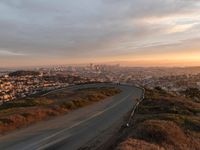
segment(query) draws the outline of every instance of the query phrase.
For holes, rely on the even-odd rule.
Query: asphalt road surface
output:
[[[119,88],[123,91],[121,93],[107,99],[71,112],[63,116],[60,116],[53,119],[47,121],[43,121],[28,127],[24,129],[19,130],[0,137],[0,150],[40,150],[44,149],[69,150],[76,150],[95,137],[100,134],[104,131],[110,128],[116,123],[118,119],[123,117],[126,113],[130,111],[136,103],[136,99],[142,97],[142,90],[136,87],[124,85],[104,84],[91,84],[89,85],[82,85],[71,87],[72,89],[76,89],[94,87],[103,87],[114,86]]]

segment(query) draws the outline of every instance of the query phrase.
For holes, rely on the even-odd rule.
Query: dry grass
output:
[[[200,147],[200,143],[189,135],[190,134],[185,133],[177,124],[171,121],[157,120],[150,120],[146,121],[142,122],[144,123],[139,124],[135,131],[136,131],[133,135],[134,138],[136,138],[144,140],[150,143],[158,144],[168,150],[174,149],[185,150],[196,150]]]
[[[45,96],[33,98],[18,100],[7,103],[1,106],[0,107],[0,134],[3,134],[9,131],[12,131],[19,128],[25,127],[33,123],[55,116],[61,115],[70,111],[86,106],[104,99],[110,96],[120,93],[120,90],[115,88],[95,88],[91,89],[88,89],[72,91],[62,91]]]
[[[164,148],[159,146],[155,144],[152,144],[142,140],[134,139],[130,138],[120,144],[117,148],[117,150],[165,150]]]
[[[193,100],[169,94],[163,91],[155,90],[147,90],[145,99],[140,105],[131,123],[131,128],[125,129],[123,133],[117,133],[122,135],[120,135],[118,141],[115,145],[116,149],[125,150],[137,150],[135,149],[144,150],[154,149],[177,150],[199,150],[200,146],[200,103],[197,103]]]
[[[36,122],[36,121],[40,121],[44,119],[47,119],[47,117],[54,116],[61,114],[61,112],[54,110],[50,109],[38,108],[31,108],[28,112],[27,110],[22,112],[0,118],[0,130],[1,134],[10,131],[23,127],[24,127]]]

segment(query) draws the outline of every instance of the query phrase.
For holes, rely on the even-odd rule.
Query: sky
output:
[[[0,0],[0,67],[30,66],[45,65],[94,63],[120,63],[124,65],[135,66],[189,66],[200,65],[200,0]]]

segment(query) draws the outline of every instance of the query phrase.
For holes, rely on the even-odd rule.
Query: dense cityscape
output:
[[[42,93],[61,88],[68,86],[70,84],[77,84],[82,82],[86,82],[86,80],[82,78],[75,76],[71,76],[65,75],[67,76],[61,75],[57,75],[52,72],[52,73],[40,71],[17,71],[1,76],[0,79],[0,103],[2,103],[8,101],[26,97],[32,95],[40,93]]]
[[[122,67],[119,65],[102,65],[90,64],[86,66],[60,66],[45,68],[35,68],[30,70],[24,71],[9,70],[9,71],[2,70],[0,80],[0,103],[25,97],[33,95],[47,92],[53,90],[76,84],[96,82],[104,82],[123,83],[127,83],[137,85],[141,85],[150,89],[157,87],[161,87],[163,90],[177,94],[179,94],[184,91],[190,88],[200,89],[200,67],[176,68],[150,68]]]

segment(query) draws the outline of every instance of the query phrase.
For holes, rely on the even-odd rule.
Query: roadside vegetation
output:
[[[130,128],[123,128],[115,135],[115,139],[112,145],[107,149],[128,150],[199,150],[200,146],[200,103],[196,102],[191,98],[187,98],[166,93],[166,92],[161,89],[157,88],[155,89],[146,91],[145,99],[139,106],[134,117],[132,119]]]
[[[12,131],[19,128],[25,127],[36,122],[43,120],[48,119],[51,117],[60,115],[65,114],[71,111],[87,105],[89,105],[112,96],[121,92],[119,89],[114,88],[110,87],[111,88],[94,88],[78,90],[73,90],[75,91],[65,89],[65,90],[54,92],[46,95],[29,98],[12,101],[5,103],[4,104],[0,106],[0,134],[3,134],[7,132]]]

